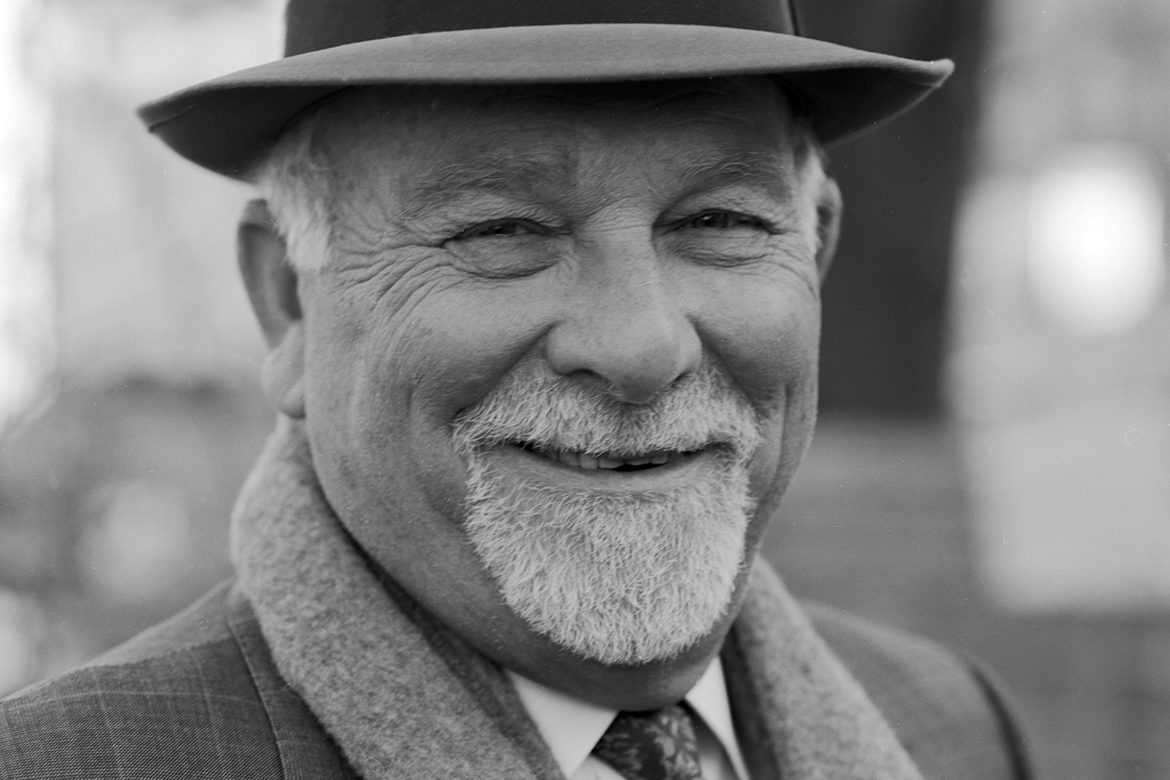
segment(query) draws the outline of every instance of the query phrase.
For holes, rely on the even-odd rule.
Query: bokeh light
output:
[[[0,205],[0,433],[37,401],[53,362],[52,285],[47,259],[48,209],[46,196],[48,163],[48,106],[46,96],[33,80],[25,55],[25,42],[36,21],[36,6],[27,0],[8,0],[0,5],[0,115]]]
[[[1116,143],[1071,147],[1052,161],[1032,183],[1029,207],[1029,273],[1034,292],[1048,316],[1073,331],[1089,335],[1126,332],[1149,316],[1161,297],[1165,276],[1164,200],[1156,170],[1139,151]]]

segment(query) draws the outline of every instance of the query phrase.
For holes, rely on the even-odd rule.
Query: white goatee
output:
[[[558,376],[538,363],[522,365],[488,396],[458,419],[454,434],[456,448],[467,460],[470,474],[465,529],[474,548],[501,589],[506,604],[537,631],[580,656],[610,664],[640,664],[674,657],[708,633],[728,608],[743,561],[746,530],[755,505],[749,493],[747,464],[762,439],[756,413],[722,371],[707,362],[650,404],[631,405]],[[494,468],[500,447],[508,444],[613,458],[636,458],[658,452],[690,452],[709,448],[712,454],[685,485],[662,491],[616,492],[528,482]]]

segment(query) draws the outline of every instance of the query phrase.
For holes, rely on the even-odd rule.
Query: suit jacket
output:
[[[252,609],[239,591],[226,582],[184,612],[81,668],[0,701],[0,777],[4,780],[227,780],[338,780],[358,777],[302,700],[285,684],[274,665]],[[996,685],[977,667],[928,641],[865,623],[824,607],[806,606],[818,632],[864,687],[927,780],[999,780],[1031,778],[1019,730]],[[749,754],[754,740],[767,739],[768,724],[743,715],[753,704],[729,675],[729,688],[740,738]],[[433,778],[447,778],[442,756],[435,755]],[[427,702],[414,702],[419,720],[427,719]],[[406,736],[387,734],[388,741]]]

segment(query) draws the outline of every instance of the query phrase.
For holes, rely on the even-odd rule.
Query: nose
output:
[[[638,404],[648,402],[680,378],[700,365],[702,347],[699,335],[675,289],[648,242],[638,253],[629,252],[629,241],[614,247],[601,247],[596,254],[602,255],[572,292],[572,298],[561,319],[548,335],[547,351],[552,370],[568,377],[594,384],[623,401]]]

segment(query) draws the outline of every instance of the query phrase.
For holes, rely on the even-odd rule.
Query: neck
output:
[[[653,710],[682,700],[719,653],[731,622],[730,616],[695,646],[677,656],[662,661],[632,666],[607,665],[580,657],[554,645],[543,637],[528,635],[521,643],[501,638],[489,646],[474,646],[476,650],[496,663],[545,686],[606,708],[622,711],[640,711]],[[432,643],[449,644],[460,634],[456,627],[447,625],[410,593],[358,545],[354,547],[396,605],[424,628]]]
[[[694,686],[717,654],[710,653],[687,663],[654,664],[633,668],[600,667],[595,669],[566,668],[520,669],[516,671],[548,687],[562,691],[577,698],[614,710],[639,712],[654,710],[681,701]]]

